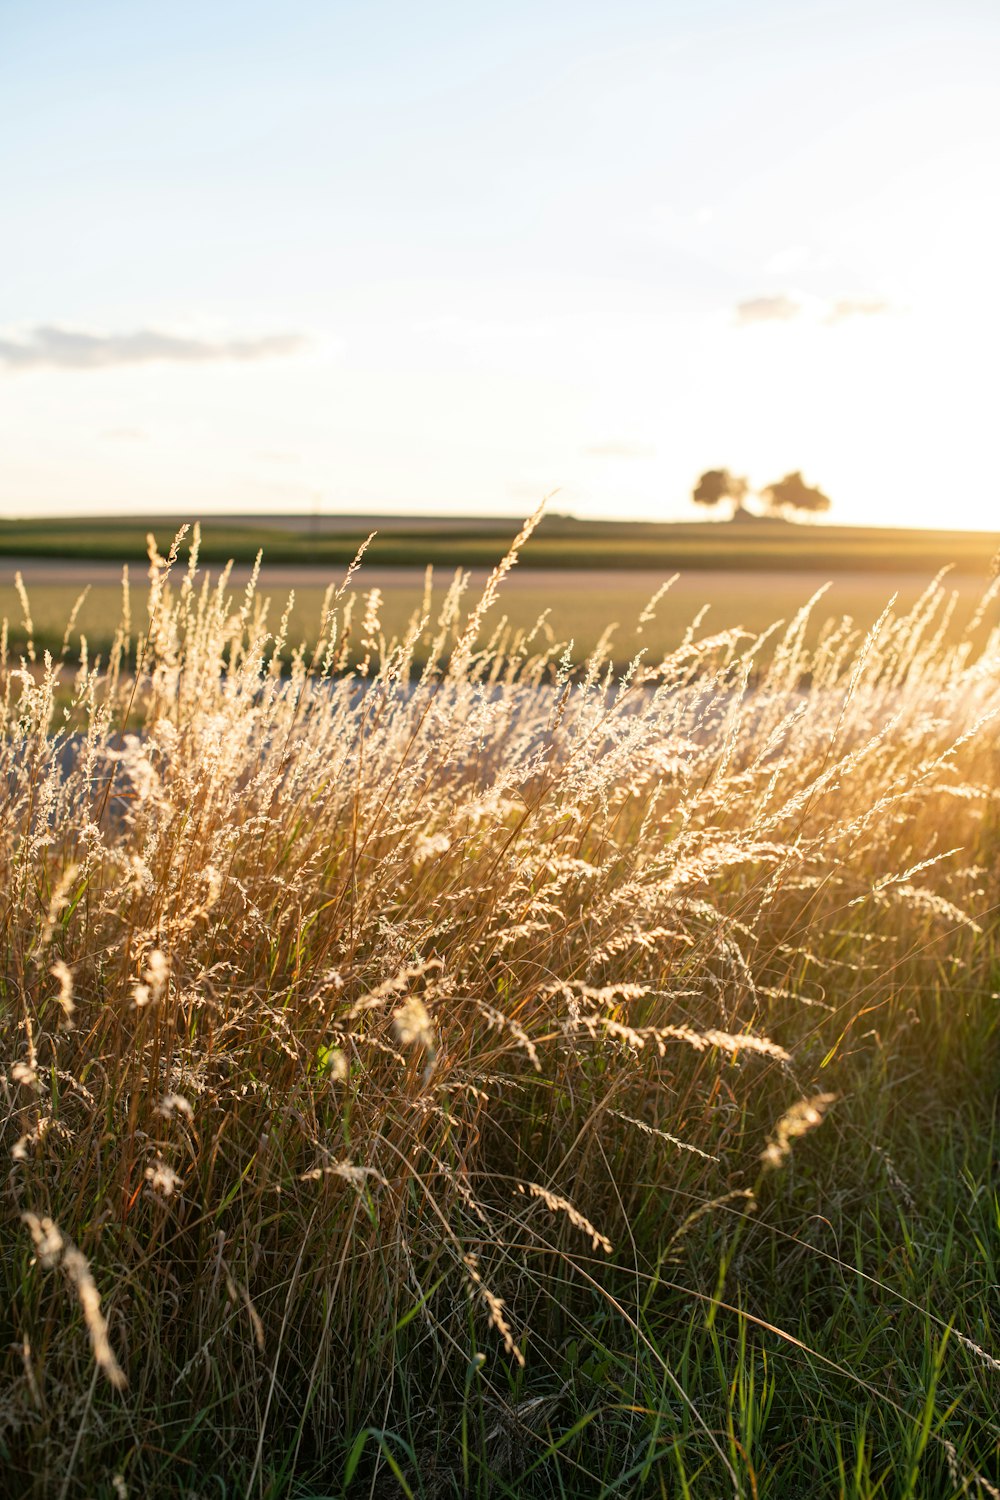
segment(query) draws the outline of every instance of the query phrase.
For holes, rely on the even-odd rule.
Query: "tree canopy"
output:
[[[830,499],[821,489],[807,485],[800,471],[795,471],[763,489],[760,493],[768,510],[776,514],[791,512],[799,512],[816,514],[828,511],[831,505]]]
[[[756,492],[766,514],[775,517],[788,517],[797,513],[815,515],[829,511],[832,501],[821,489],[807,484],[800,471],[795,471]],[[726,503],[732,505],[733,516],[760,514],[744,510],[744,501],[752,489],[747,479],[733,474],[726,468],[707,470],[701,475],[692,492],[693,502],[710,509]]]
[[[735,512],[740,507],[749,490],[748,480],[732,475],[727,469],[716,469],[703,472],[691,495],[696,504],[713,507],[723,502],[732,503]]]

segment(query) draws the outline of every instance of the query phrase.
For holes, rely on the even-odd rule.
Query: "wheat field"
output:
[[[288,635],[289,608],[199,569],[196,528],[162,557],[151,544],[148,589],[128,591],[110,653],[93,659],[68,628],[64,660],[2,642],[3,1090],[6,1169],[0,1446],[10,1495],[226,1497],[636,1495],[998,1495],[996,1114],[999,630],[979,628],[994,595],[957,640],[947,580],[933,580],[915,605],[858,625],[810,602],[774,632],[708,631],[696,617],[667,650],[618,664],[605,641],[579,662],[562,641],[502,623],[502,585],[533,529],[530,521],[474,600],[460,575],[388,640],[362,563],[329,590],[308,647]]]

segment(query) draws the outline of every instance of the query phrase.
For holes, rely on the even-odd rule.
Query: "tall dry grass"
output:
[[[805,1131],[850,1110],[828,1085],[831,1060],[888,1020],[879,1010],[926,962],[975,963],[980,919],[996,884],[983,852],[996,827],[1000,643],[988,602],[963,644],[944,645],[949,592],[937,579],[913,611],[865,626],[831,619],[807,647],[808,606],[764,639],[692,628],[663,661],[644,657],[639,606],[631,665],[621,668],[609,638],[587,663],[503,622],[501,586],[531,523],[476,604],[467,603],[463,574],[426,600],[405,639],[386,641],[362,572],[330,590],[314,642],[296,645],[251,584],[240,599],[197,567],[197,531],[187,553],[151,551],[146,601],[124,595],[122,623],[108,661],[9,660],[0,660],[5,1204],[5,1378],[0,1437],[25,1493],[155,1493],[216,1471],[240,1494],[276,1494],[275,1453],[285,1479],[338,1463],[355,1434],[416,1399],[446,1452],[472,1366],[502,1406],[520,1365],[545,1362],[573,1307],[627,1284],[652,1242],[680,1260],[721,1202],[748,1204]]]

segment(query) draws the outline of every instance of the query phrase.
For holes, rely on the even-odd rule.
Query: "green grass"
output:
[[[985,579],[997,544],[996,534],[895,528],[849,528],[765,521],[754,524],[584,521],[552,514],[544,518],[520,566],[530,569],[745,570],[936,573],[943,565]],[[292,518],[285,522],[236,516],[211,518],[203,524],[202,556],[205,562],[220,563],[232,558],[249,564],[262,547],[270,564],[288,563],[343,568],[373,528],[378,532],[368,559],[373,566],[491,567],[504,549],[513,528],[510,519],[440,522],[394,517],[373,520]],[[0,556],[62,557],[124,561],[133,564],[144,554],[146,532],[152,528],[163,551],[183,518],[0,520]]]
[[[845,1090],[838,1114],[763,1191],[752,1215],[741,1200],[721,1204],[671,1251],[666,1248],[658,1183],[632,1225],[643,1271],[615,1277],[594,1258],[568,1279],[556,1270],[546,1290],[564,1312],[543,1351],[544,1374],[511,1371],[506,1392],[480,1389],[478,1346],[471,1328],[467,1380],[450,1425],[438,1416],[428,1432],[422,1390],[404,1387],[393,1427],[356,1438],[354,1481],[344,1492],[363,1494],[377,1470],[398,1476],[375,1493],[508,1497],[741,1496],[787,1500],[841,1496],[848,1500],[921,1500],[990,1493],[968,1476],[1000,1481],[999,1369],[1000,1202],[996,1169],[1000,1131],[995,1084],[1000,1062],[996,1005],[973,1003],[951,1034],[953,1048],[967,1052],[956,1068],[931,1072],[917,1051],[866,1050],[834,1066],[829,1082]],[[923,1083],[918,1100],[910,1092],[915,1066]],[[413,1351],[400,1345],[400,1368],[412,1362]]]
[[[752,636],[765,632],[779,620],[790,621],[816,590],[830,584],[809,628],[813,640],[823,620],[848,616],[863,628],[872,625],[895,594],[901,611],[910,608],[933,576],[895,572],[846,574],[798,571],[770,573],[693,571],[680,576],[656,606],[654,617],[639,628],[639,615],[668,574],[608,569],[583,573],[560,569],[551,572],[523,571],[508,580],[501,609],[513,629],[529,630],[543,613],[546,618],[538,639],[571,647],[576,661],[590,656],[610,623],[618,622],[611,639],[615,661],[623,666],[641,649],[651,662],[674,650],[705,606],[701,633],[742,629]],[[68,656],[76,661],[79,633],[86,634],[90,651],[106,655],[121,613],[121,585],[103,580],[91,583],[87,563],[67,567],[62,581],[28,582],[36,645],[59,656],[70,611],[82,590],[89,589],[78,615]],[[291,641],[316,641],[327,582],[343,573],[263,567],[260,590],[271,599],[269,619],[276,625],[294,592],[289,624]],[[377,585],[382,595],[381,622],[386,638],[402,637],[424,597],[424,574],[416,569],[364,568],[358,580],[358,594]],[[981,599],[986,582],[972,575],[957,575],[948,581],[955,594],[955,608],[944,634],[949,643],[961,638]],[[21,605],[8,570],[0,562],[0,618],[9,620],[11,641],[21,650],[26,640]],[[992,603],[975,637],[979,645],[1000,615],[1000,604]],[[440,601],[452,575],[446,569],[437,570],[435,598]],[[246,568],[234,574],[233,593],[238,593],[246,578]],[[142,571],[134,566],[130,572],[141,596]],[[474,586],[482,587],[483,574],[476,574]]]

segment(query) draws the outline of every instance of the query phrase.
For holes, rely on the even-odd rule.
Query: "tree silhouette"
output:
[[[733,475],[726,469],[708,470],[702,474],[692,493],[692,498],[695,503],[708,507],[714,507],[724,502],[731,503],[734,513],[740,509],[749,488],[747,480]]]
[[[816,514],[828,511],[831,505],[831,499],[821,490],[806,484],[800,471],[794,471],[782,479],[764,488],[760,493],[768,510],[774,514],[796,512]]]

